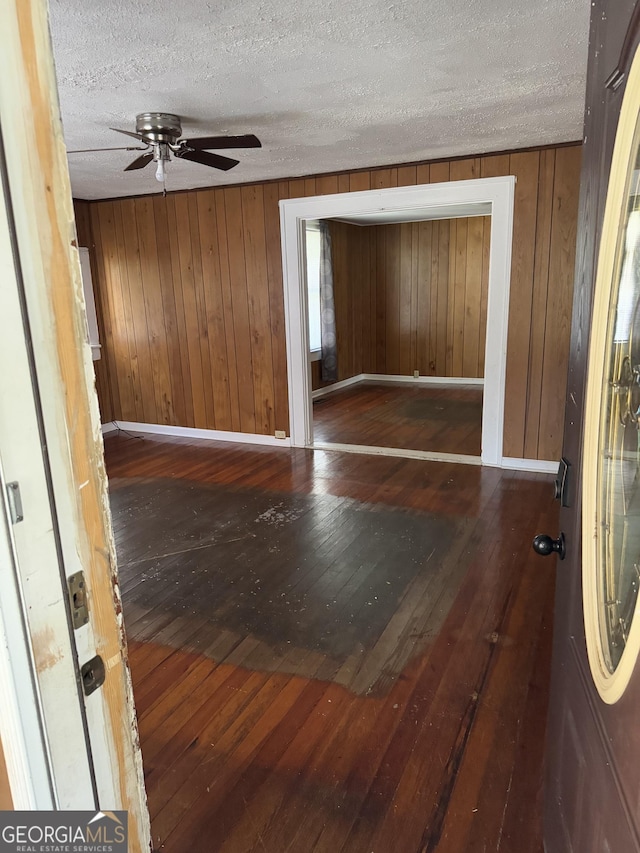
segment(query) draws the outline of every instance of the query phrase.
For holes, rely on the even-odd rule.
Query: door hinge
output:
[[[6,486],[8,505],[12,524],[16,524],[24,520],[24,516],[19,485],[18,481],[8,482]]]

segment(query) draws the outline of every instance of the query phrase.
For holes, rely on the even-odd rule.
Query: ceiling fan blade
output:
[[[149,151],[137,158],[124,169],[124,171],[134,170],[141,169],[148,165],[153,159],[153,151]]]
[[[68,150],[66,154],[87,153],[107,151],[118,150],[134,151],[138,150],[143,151],[147,149],[142,146],[126,146],[124,147],[113,147],[92,149],[88,149]]]
[[[187,150],[175,152],[175,156],[178,158],[198,163],[225,171],[231,169],[240,162],[237,160],[211,153],[206,151],[191,151]]]
[[[259,139],[253,134],[236,136],[225,136],[203,137],[185,140],[186,145],[191,148],[196,150],[211,149],[244,148],[257,148],[262,147]]]
[[[108,128],[114,131],[131,137],[136,139],[141,140],[146,142],[147,141],[143,135],[136,133],[128,131],[115,128]]]

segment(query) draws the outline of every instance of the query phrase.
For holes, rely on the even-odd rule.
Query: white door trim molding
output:
[[[296,447],[312,446],[313,432],[307,317],[307,302],[304,284],[304,224],[306,220],[340,217],[383,211],[402,211],[450,205],[491,203],[492,227],[491,236],[485,360],[485,377],[482,434],[482,464],[500,466],[502,459],[508,318],[515,176],[499,177],[282,200],[280,204],[291,443]]]

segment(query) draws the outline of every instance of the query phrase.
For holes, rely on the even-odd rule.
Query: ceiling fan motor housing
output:
[[[158,143],[175,144],[176,140],[181,136],[182,131],[180,119],[177,115],[159,112],[147,112],[136,115],[136,133],[142,135],[152,143]]]

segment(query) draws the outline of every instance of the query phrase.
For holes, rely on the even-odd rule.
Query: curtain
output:
[[[320,273],[319,280],[320,302],[321,338],[321,377],[323,381],[337,381],[337,345],[332,263],[330,230],[328,222],[320,221]]]

